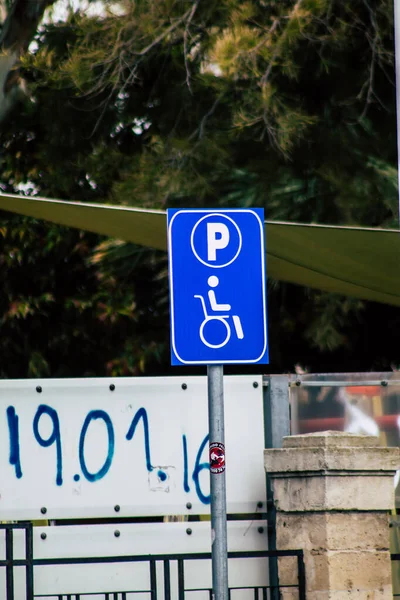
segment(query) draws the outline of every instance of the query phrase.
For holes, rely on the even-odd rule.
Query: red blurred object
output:
[[[345,388],[347,393],[351,395],[361,395],[370,397],[379,396],[380,396],[382,389],[380,386],[351,386]]]

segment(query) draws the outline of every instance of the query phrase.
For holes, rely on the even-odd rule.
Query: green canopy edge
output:
[[[274,279],[369,300],[400,306],[400,279],[399,275],[400,243],[400,231],[374,228],[342,227],[265,221],[267,253],[267,275]],[[0,209],[39,219],[96,233],[151,248],[162,250],[167,250],[166,223],[166,213],[162,211],[110,205],[84,203],[5,194],[0,194]]]

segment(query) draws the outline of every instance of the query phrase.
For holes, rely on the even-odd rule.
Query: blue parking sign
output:
[[[191,364],[268,363],[267,315],[264,228],[264,209],[234,209],[224,210],[168,209],[168,242],[171,330],[171,352],[173,365]]]

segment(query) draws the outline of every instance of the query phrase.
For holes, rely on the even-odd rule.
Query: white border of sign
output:
[[[225,216],[225,213],[250,213],[257,219],[260,229],[261,240],[264,240],[264,225],[257,214],[253,210],[247,209],[228,210],[218,211],[214,209],[186,209],[176,212],[172,217],[168,227],[168,246],[170,279],[170,299],[171,321],[171,342],[174,354],[181,363],[186,365],[193,364],[221,364],[221,359],[215,360],[194,360],[189,361],[181,358],[176,350],[175,341],[174,297],[173,292],[173,266],[172,243],[172,226],[175,219],[179,214],[207,213],[207,216],[212,215],[220,215]],[[266,294],[264,291],[263,298],[263,316],[264,346],[260,355],[256,359],[242,360],[222,360],[222,364],[256,364],[264,356],[267,345],[267,323],[266,319],[267,315],[266,306]],[[264,244],[261,244],[262,285],[265,291],[266,282]]]

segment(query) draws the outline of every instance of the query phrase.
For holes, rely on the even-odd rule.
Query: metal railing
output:
[[[177,567],[177,585],[178,593],[177,600],[185,600],[185,594],[202,591],[208,593],[210,600],[212,600],[212,591],[209,587],[185,589],[185,562],[196,560],[211,560],[211,553],[170,554],[166,555],[136,555],[93,557],[47,558],[34,559],[33,540],[33,531],[31,523],[14,523],[12,524],[0,524],[0,532],[5,529],[5,560],[0,560],[0,569],[5,567],[6,575],[6,593],[5,600],[20,600],[15,595],[14,568],[19,567],[25,567],[25,578],[26,600],[33,600],[39,596],[35,595],[34,584],[34,569],[38,566],[73,565],[82,564],[137,563],[148,563],[150,587],[146,589],[136,590],[116,590],[112,592],[96,592],[96,598],[101,596],[106,600],[128,600],[128,596],[138,592],[150,594],[150,600],[157,600],[159,596],[158,591],[159,585],[157,564],[162,563],[163,567],[163,599],[171,600],[171,563],[175,563]],[[229,598],[233,592],[241,590],[251,590],[255,600],[266,600],[270,598],[279,598],[281,590],[290,588],[298,591],[298,600],[306,600],[306,591],[304,558],[302,550],[292,550],[278,551],[245,551],[228,553],[228,559],[249,559],[262,558],[275,560],[284,557],[295,557],[297,561],[297,570],[298,580],[296,584],[287,584],[279,582],[277,586],[253,586],[233,587],[229,588]],[[25,558],[14,558],[14,533],[17,529],[25,531]],[[94,594],[86,592],[82,593],[77,593],[53,594],[48,594],[61,600],[81,600],[88,599]],[[41,593],[40,598],[46,597]]]

